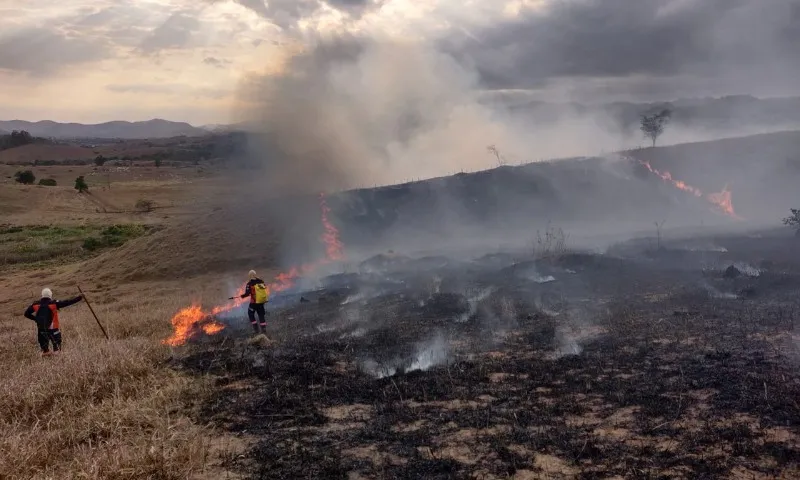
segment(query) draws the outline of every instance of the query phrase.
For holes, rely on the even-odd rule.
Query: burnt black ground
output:
[[[201,339],[174,360],[175,368],[215,377],[216,394],[194,403],[198,420],[258,439],[244,458],[231,458],[228,466],[252,478],[674,478],[796,478],[800,473],[800,335],[800,268],[795,264],[800,246],[792,236],[779,241],[747,238],[714,239],[727,252],[691,251],[674,247],[646,254],[623,244],[610,255],[568,253],[537,260],[498,255],[467,262],[442,259],[382,259],[369,265],[371,273],[342,275],[327,279],[329,289],[308,297],[314,299],[272,314],[269,345],[226,334]],[[754,266],[769,262],[756,276],[725,277],[724,268],[738,261]]]

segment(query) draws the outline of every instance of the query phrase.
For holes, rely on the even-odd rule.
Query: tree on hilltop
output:
[[[672,113],[670,109],[663,109],[662,111],[649,115],[642,115],[641,120],[640,129],[646,138],[649,138],[652,142],[652,146],[655,147],[657,138],[663,134],[666,126],[671,119]]]
[[[8,149],[34,143],[34,139],[29,132],[22,130],[15,130],[10,133],[0,136],[0,150]]]

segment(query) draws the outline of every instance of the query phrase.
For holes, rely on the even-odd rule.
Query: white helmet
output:
[[[41,297],[43,298],[47,298],[52,300],[53,295],[51,289],[47,288],[44,288],[41,293]]]

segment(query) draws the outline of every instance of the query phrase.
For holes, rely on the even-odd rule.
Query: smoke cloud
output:
[[[401,40],[362,34],[319,35],[284,48],[285,60],[265,74],[248,76],[239,87],[238,118],[250,133],[246,157],[261,170],[247,172],[247,202],[262,205],[261,198],[335,191],[397,183],[561,157],[599,155],[646,144],[638,128],[638,110],[624,126],[612,109],[567,103],[550,104],[542,110],[525,107],[532,91],[559,78],[596,86],[608,81],[630,82],[646,79],[663,82],[677,75],[697,80],[753,64],[770,44],[769,64],[780,64],[786,50],[778,42],[795,31],[785,25],[759,22],[759,55],[749,50],[737,58],[728,26],[749,9],[744,1],[720,10],[720,18],[696,1],[662,2],[646,0],[619,18],[613,13],[631,2],[615,1],[566,1],[483,29],[477,28],[464,44],[431,37]],[[403,242],[431,230],[464,241],[466,227],[482,226],[473,236],[488,237],[486,217],[506,227],[515,222],[523,233],[536,227],[529,218],[543,222],[558,213],[558,222],[604,219],[609,205],[619,205],[622,197],[635,198],[624,221],[639,224],[654,214],[667,218],[652,189],[618,165],[602,173],[588,165],[557,172],[542,170],[512,189],[520,173],[498,172],[493,194],[482,197],[478,188],[467,191],[459,178],[435,183],[411,196],[418,202],[399,213],[400,188],[376,201],[369,196],[349,195],[339,199],[361,230],[342,231],[348,247],[393,224],[404,226],[388,233]],[[270,226],[281,232],[281,258],[300,258],[312,248],[316,216],[298,213],[313,210],[292,201],[267,202]],[[691,103],[676,104],[677,112],[659,146],[747,133],[734,121],[716,129],[690,121],[700,108]],[[683,167],[667,160],[671,174],[710,193],[731,184],[737,200],[747,195],[734,173],[745,168],[720,170]],[[727,118],[746,98],[719,105],[708,118]],[[596,227],[619,235],[621,221],[615,220]],[[485,88],[525,89],[513,103],[509,91],[490,91]],[[772,5],[766,18],[775,20],[785,8]],[[687,208],[680,211],[681,223],[694,222]],[[697,163],[709,152],[680,156]],[[621,43],[636,51],[634,55],[621,54]],[[712,23],[711,41],[700,26]],[[585,196],[587,184],[593,186],[591,201]],[[677,208],[687,202],[670,196]],[[583,46],[597,50],[587,58]],[[658,164],[657,151],[648,160]],[[530,201],[534,189],[537,203]]]
[[[259,135],[256,149],[269,153],[264,161],[270,183],[295,190],[340,189],[442,175],[465,169],[475,169],[487,166],[486,146],[492,143],[507,144],[514,138],[472,95],[477,78],[449,57],[423,45],[349,37],[324,40],[290,59],[280,73],[250,80],[244,89],[247,106],[259,107],[246,113],[246,120]]]
[[[267,190],[273,193],[329,191],[389,184],[491,168],[504,163],[516,164],[553,158],[592,155],[635,147],[645,144],[636,124],[623,124],[612,109],[565,103],[548,105],[544,112],[509,102],[509,95],[485,90],[486,85],[499,85],[497,70],[511,77],[502,86],[529,86],[516,81],[523,77],[547,80],[561,75],[582,76],[591,85],[604,75],[619,75],[629,79],[643,73],[653,79],[674,67],[676,75],[693,68],[705,55],[692,48],[692,59],[669,61],[670,53],[682,48],[680,44],[654,45],[654,55],[637,54],[636,58],[618,59],[612,71],[594,70],[568,47],[573,43],[558,44],[566,56],[585,66],[577,72],[544,57],[518,57],[523,40],[538,43],[537,38],[514,37],[514,49],[505,48],[511,39],[491,30],[482,46],[458,49],[436,40],[395,40],[352,35],[322,36],[303,44],[286,47],[287,58],[280,68],[262,76],[249,76],[240,87],[239,117],[251,132],[250,157],[266,170]],[[771,130],[767,127],[722,125],[718,128],[694,124],[679,117],[668,129],[660,145],[703,140]],[[650,1],[648,8],[638,7],[638,15],[654,14],[649,24],[660,25],[665,40],[693,26],[684,9],[661,14]],[[549,21],[584,18],[576,7],[563,11],[554,8]],[[488,49],[498,56],[514,60],[515,69],[501,69],[487,60]],[[598,33],[606,43],[597,46],[604,51],[618,24]],[[531,25],[546,21],[536,16]],[[727,62],[719,69],[733,68]],[[540,68],[524,70],[535,63]],[[645,63],[631,64],[635,59]]]
[[[272,190],[315,191],[379,185],[489,168],[505,162],[518,163],[563,155],[577,155],[621,147],[620,132],[608,127],[611,123],[587,114],[577,117],[565,113],[556,121],[531,127],[530,122],[482,99],[477,73],[429,43],[380,40],[360,37],[339,37],[322,40],[290,58],[278,73],[248,79],[242,88],[243,120],[255,134],[251,154],[266,170],[266,176]],[[496,146],[498,154],[487,151],[490,145]]]

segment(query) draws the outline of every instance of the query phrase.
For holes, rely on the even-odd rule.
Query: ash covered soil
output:
[[[227,467],[250,478],[799,478],[800,466],[800,241],[788,234],[708,238],[672,242],[657,251],[637,241],[618,245],[605,254],[564,252],[540,258],[503,252],[476,258],[377,256],[361,264],[357,272],[326,276],[318,289],[273,300],[268,337],[248,337],[246,318],[223,319],[231,326],[217,336],[200,338],[173,357],[174,368],[212,377],[218,388],[213,396],[192,404],[198,419],[255,440],[248,453],[227,459]]]

